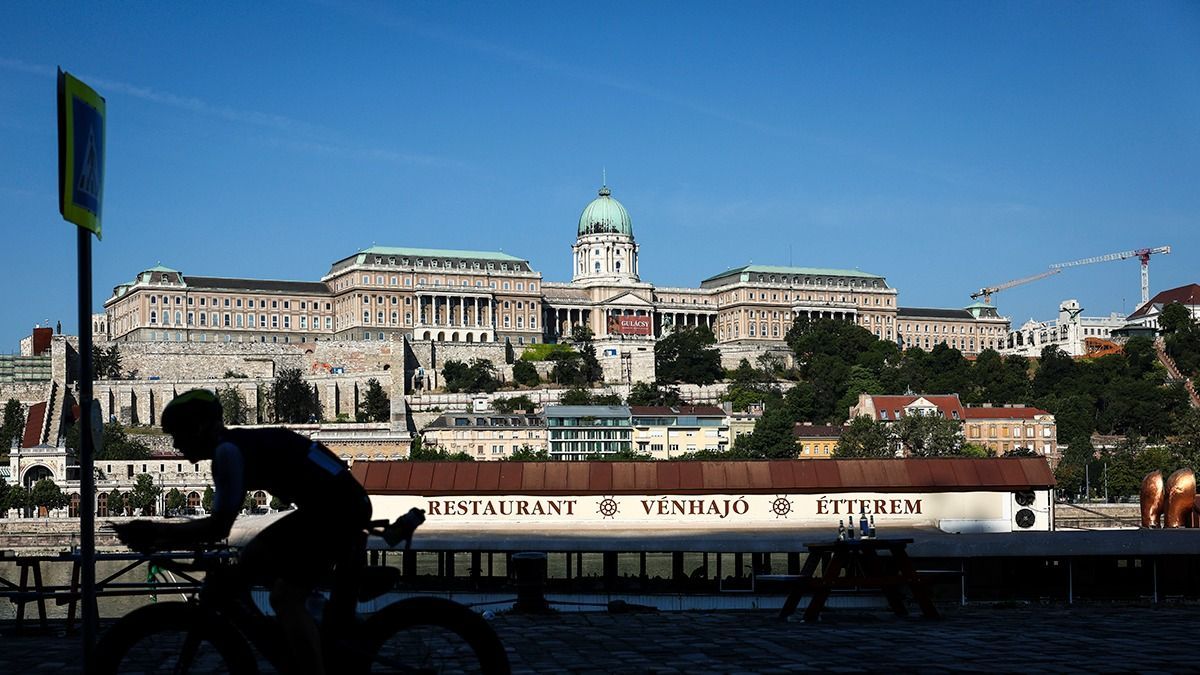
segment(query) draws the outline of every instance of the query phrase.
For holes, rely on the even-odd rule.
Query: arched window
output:
[[[601,265],[599,261],[594,262],[594,271],[598,274],[601,270]],[[153,317],[153,313],[152,312],[152,317]],[[153,318],[152,319],[152,324],[153,322]]]
[[[620,262],[619,260],[615,262],[615,267],[617,273],[621,272],[621,260]]]

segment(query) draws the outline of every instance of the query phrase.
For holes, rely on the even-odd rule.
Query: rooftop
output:
[[[749,273],[756,273],[790,275],[825,276],[850,277],[859,278],[878,279],[883,280],[883,276],[856,270],[850,270],[829,268],[780,266],[750,264],[732,268],[703,280],[702,283],[719,279],[736,274]]]
[[[630,417],[630,408],[625,406],[583,406],[561,405],[545,406],[544,417]]]
[[[963,320],[961,319],[972,320],[976,317],[972,313],[965,309],[926,308],[914,307],[897,307],[897,318],[911,317],[912,318],[931,318]]]

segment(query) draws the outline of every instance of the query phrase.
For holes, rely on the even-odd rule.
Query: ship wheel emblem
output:
[[[792,506],[792,502],[783,496],[779,496],[772,501],[771,508],[777,518],[781,517],[786,518],[793,508]]]
[[[606,497],[599,502],[598,511],[604,518],[614,518],[619,510],[619,506],[615,499],[611,497]]]

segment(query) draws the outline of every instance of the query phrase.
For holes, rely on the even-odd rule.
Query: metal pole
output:
[[[91,251],[91,232],[81,227],[77,229],[78,253],[78,322],[80,369],[79,377],[80,473],[81,490],[80,529],[80,563],[82,571],[82,627],[84,672],[92,672],[92,651],[95,640],[97,611],[95,589],[95,494],[93,459],[94,451],[91,410],[93,397],[93,364],[91,322],[92,278]]]

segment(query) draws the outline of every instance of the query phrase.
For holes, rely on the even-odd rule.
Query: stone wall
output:
[[[259,423],[257,412],[258,391],[261,386],[265,392],[274,380],[269,378],[217,379],[104,380],[94,382],[94,398],[99,401],[104,420],[113,418],[127,426],[156,426],[161,424],[161,411],[173,397],[188,390],[199,388],[216,391],[228,387],[238,390],[250,408],[250,422]],[[322,416],[325,421],[335,421],[340,413],[353,420],[359,403],[365,394],[368,380],[374,378],[392,398],[394,414],[398,406],[403,411],[403,396],[397,397],[393,392],[392,370],[333,375],[329,374],[306,374],[305,379],[310,385],[315,386],[322,406]]]
[[[49,382],[15,382],[11,383],[0,383],[0,409],[9,399],[16,399],[26,407],[38,402],[45,401],[49,392]]]
[[[785,367],[794,367],[794,354],[785,346],[775,346],[751,344],[743,345],[719,345],[722,367],[729,369],[736,369],[742,359],[746,359],[752,367],[759,368],[758,358],[766,353],[781,360]]]

